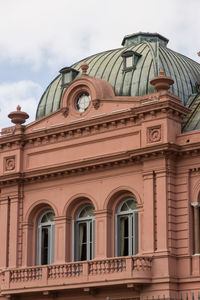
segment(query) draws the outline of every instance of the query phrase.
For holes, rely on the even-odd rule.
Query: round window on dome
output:
[[[89,93],[85,92],[81,94],[80,94],[76,100],[75,103],[75,107],[79,112],[83,112],[87,110],[89,106],[91,101],[91,97],[90,97]]]

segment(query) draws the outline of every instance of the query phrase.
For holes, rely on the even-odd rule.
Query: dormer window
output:
[[[64,68],[59,71],[62,75],[62,87],[64,87],[68,85],[69,83],[73,81],[78,74],[79,72],[77,70],[70,67],[66,67]]]
[[[134,69],[136,68],[136,65],[138,61],[141,56],[142,55],[134,51],[130,50],[128,51],[126,51],[121,54],[123,55],[121,55],[124,61],[124,66],[123,71],[135,70]]]

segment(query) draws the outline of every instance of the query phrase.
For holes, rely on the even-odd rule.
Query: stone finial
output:
[[[170,87],[174,82],[174,80],[172,78],[165,76],[164,71],[162,70],[159,71],[159,75],[158,77],[154,77],[150,82],[153,86],[156,91],[160,91],[164,90],[166,91],[170,89]]]
[[[83,62],[85,63],[80,64],[82,65],[80,66],[82,71],[82,75],[87,75],[87,71],[89,67],[87,63]]]
[[[21,125],[21,124],[25,123],[26,119],[30,118],[29,117],[29,116],[26,112],[22,112],[21,109],[20,105],[18,105],[16,109],[17,109],[17,111],[11,112],[8,116],[11,120],[11,122],[17,125]]]
[[[21,106],[19,104],[17,107],[17,111],[21,111]]]
[[[164,71],[161,69],[160,69],[159,74],[160,78],[162,76],[164,76]]]

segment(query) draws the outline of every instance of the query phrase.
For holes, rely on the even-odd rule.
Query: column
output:
[[[69,247],[71,247],[71,236],[69,228],[69,219],[63,216],[59,217],[55,217],[54,219],[55,223],[55,248],[54,263],[57,264],[65,263],[66,259],[66,255],[68,259],[67,259],[69,262],[69,251],[70,251]],[[68,227],[67,225],[68,223]],[[67,246],[67,250],[66,248]]]
[[[105,258],[111,255],[110,251],[111,245],[111,222],[109,222],[111,215],[107,210],[103,210],[95,212],[95,259],[100,259]],[[113,239],[114,241],[114,236]]]
[[[190,204],[193,206],[194,214],[193,229],[194,227],[194,252],[195,254],[199,254],[200,252],[200,231],[199,214],[199,208],[200,204],[198,202],[194,202]]]
[[[161,170],[156,172],[156,185],[157,205],[157,251],[160,252],[167,252],[168,250],[168,210],[167,181],[167,171],[165,170]]]
[[[150,253],[154,252],[154,240],[155,238],[154,221],[154,176],[153,171],[146,171],[148,172],[143,172],[144,192],[144,214],[142,219],[143,219],[140,225],[142,226],[142,230],[140,230],[140,233],[139,237],[140,239],[140,235],[142,240],[140,244],[142,248],[143,249],[141,249],[143,253]]]
[[[9,235],[9,267],[17,267],[17,259],[18,233],[18,217],[19,213],[18,208],[18,195],[14,195],[10,196],[10,213],[9,218],[10,222]]]
[[[22,224],[23,228],[23,251],[22,262],[22,266],[26,267],[27,266],[31,266],[35,264],[36,258],[36,248],[33,229],[33,223],[25,223],[25,222]]]
[[[0,268],[4,268],[8,266],[8,231],[9,233],[8,226],[9,208],[9,201],[8,197],[6,197],[0,199],[0,206],[1,204],[0,211],[0,226],[1,230],[0,235]]]

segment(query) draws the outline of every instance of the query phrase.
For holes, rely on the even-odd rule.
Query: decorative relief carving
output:
[[[157,142],[161,140],[161,126],[157,126],[155,127],[147,128],[147,141],[148,143],[152,143]]]
[[[15,130],[15,126],[10,127],[4,128],[3,128],[1,132],[1,135],[8,135],[13,134]]]
[[[13,156],[11,157],[6,157],[4,160],[4,167],[5,171],[13,171],[15,168],[15,157]]]
[[[100,106],[100,100],[98,99],[94,99],[96,100],[92,100],[92,103],[95,109],[97,110]]]
[[[67,117],[69,113],[69,109],[70,108],[66,107],[62,109],[62,113],[64,117]]]

